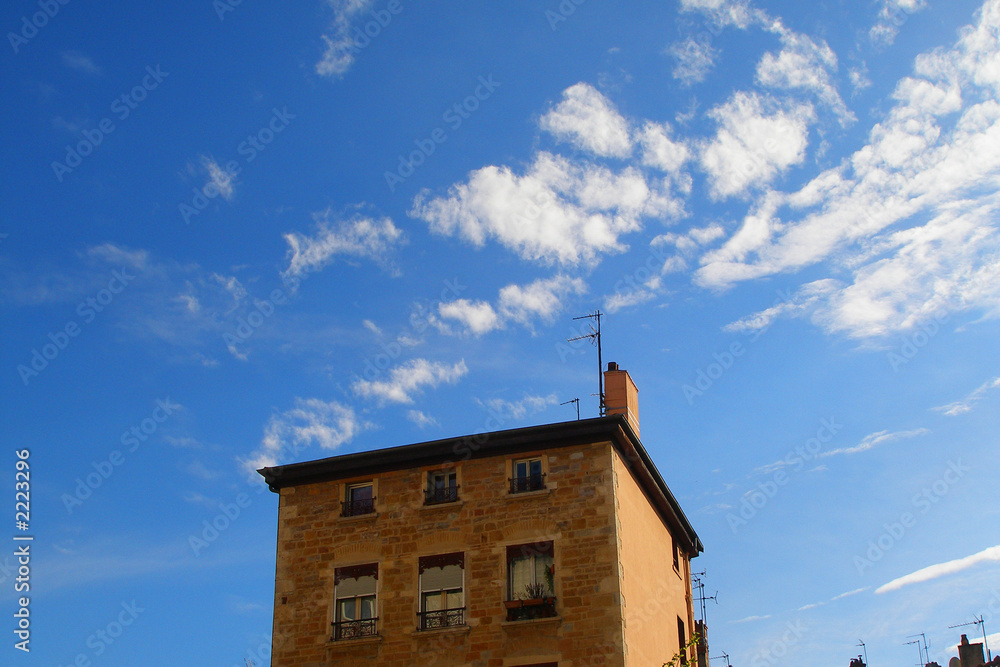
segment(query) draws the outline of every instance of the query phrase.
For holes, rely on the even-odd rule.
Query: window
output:
[[[688,661],[687,656],[687,641],[684,621],[679,617],[677,617],[677,621],[680,661],[680,665],[687,665]]]
[[[507,620],[520,620],[528,618],[539,618],[555,616],[553,545],[551,541],[507,547],[507,565],[508,587]]]
[[[673,554],[673,567],[675,571],[680,571],[678,550],[675,538],[671,535],[672,548]]]
[[[540,490],[544,488],[544,475],[542,471],[542,461],[540,457],[538,458],[524,459],[512,461],[512,478],[510,481],[510,493],[516,493]]]
[[[428,484],[425,497],[425,504],[434,504],[452,502],[458,500],[458,494],[457,473],[453,471],[437,471],[428,474]]]
[[[376,592],[378,573],[378,564],[372,564],[335,568],[335,614],[333,639],[341,640],[372,636],[377,635]]]
[[[445,627],[464,625],[464,593],[463,588],[464,566],[464,553],[453,553],[444,555],[420,557],[419,564],[420,607],[418,628],[422,630]]]
[[[370,482],[348,485],[346,489],[342,515],[346,517],[370,514],[374,512],[374,504],[375,498],[373,494],[374,485]]]

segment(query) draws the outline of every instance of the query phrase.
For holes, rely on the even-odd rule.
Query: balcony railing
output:
[[[377,623],[379,619],[377,618],[335,622],[332,623],[334,640],[346,640],[367,637],[372,637],[377,635]]]
[[[505,602],[508,621],[515,621],[532,619],[549,618],[554,617],[558,615],[555,605],[556,600],[554,596],[545,598],[526,600],[511,600]]]
[[[431,611],[419,612],[418,617],[419,622],[418,629],[425,630],[465,625],[464,615],[465,607],[459,608]]]
[[[342,516],[347,517],[356,516],[374,513],[375,498],[352,500],[342,502]]]
[[[509,480],[510,484],[510,494],[541,490],[545,488],[545,473],[539,474],[533,474],[521,477],[515,477]]]
[[[454,502],[458,500],[458,485],[453,487],[429,489],[425,491],[425,504],[428,505],[443,503]]]

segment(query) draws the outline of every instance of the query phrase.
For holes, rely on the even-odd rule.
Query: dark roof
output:
[[[444,439],[343,455],[257,470],[275,493],[282,488],[395,470],[536,450],[558,448],[607,440],[611,441],[665,523],[686,539],[685,549],[692,558],[705,550],[702,543],[646,451],[623,415],[611,415],[605,417],[512,429]]]

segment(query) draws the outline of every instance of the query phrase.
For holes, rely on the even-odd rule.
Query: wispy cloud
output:
[[[207,174],[207,180],[205,188],[205,193],[210,193],[214,190],[227,201],[231,201],[235,193],[235,175],[225,170],[210,156],[202,155],[200,158],[200,164]]]
[[[422,429],[427,427],[440,425],[438,421],[432,417],[419,410],[414,410],[412,409],[407,412],[407,419],[415,424]]]
[[[731,621],[731,623],[736,624],[740,624],[770,619],[773,615],[768,614],[766,615],[753,615],[737,620]]]
[[[532,395],[527,395],[516,401],[508,401],[504,399],[498,398],[477,401],[480,405],[495,413],[505,420],[519,420],[543,411],[550,406],[558,404],[558,398],[556,394],[551,394],[546,396]]]
[[[875,594],[881,594],[896,590],[908,585],[925,582],[969,569],[983,563],[994,562],[1000,562],[1000,544],[969,556],[929,566],[893,580],[877,588]]]
[[[283,274],[287,276],[298,276],[320,269],[341,255],[372,259],[392,272],[398,273],[388,257],[395,248],[405,242],[405,236],[387,216],[379,219],[361,216],[345,220],[338,217],[330,208],[314,215],[315,229],[313,236],[309,236],[296,232],[285,233],[284,238],[288,245],[289,264]]]
[[[690,86],[696,83],[703,81],[714,66],[719,53],[711,44],[710,40],[692,36],[683,41],[673,44],[666,52],[675,59],[675,65],[672,71],[672,76],[686,86]]]
[[[63,62],[67,67],[91,76],[99,76],[103,70],[94,62],[92,58],[81,52],[77,51],[66,51],[61,53],[61,57]]]
[[[428,387],[432,388],[444,384],[453,384],[469,372],[464,360],[450,366],[439,362],[431,362],[425,359],[413,359],[390,370],[388,380],[371,380],[359,379],[351,385],[352,391],[359,396],[378,399],[382,402],[409,404],[414,402],[413,395]]]
[[[359,434],[373,426],[358,417],[353,408],[335,401],[325,401],[314,398],[306,399],[296,398],[294,407],[279,414],[272,415],[264,429],[264,435],[258,449],[242,464],[250,474],[262,467],[275,465],[304,448],[315,445],[324,450],[333,450],[350,441]]]
[[[956,416],[970,412],[974,407],[986,394],[990,389],[1000,388],[1000,376],[988,381],[976,389],[963,399],[946,405],[933,408],[933,410],[941,412],[949,416]]]
[[[925,428],[920,428],[907,431],[891,432],[885,430],[866,435],[859,444],[855,446],[846,448],[842,448],[820,452],[819,457],[828,457],[840,455],[849,455],[867,451],[884,443],[909,438],[916,437],[931,432]]]
[[[336,79],[341,78],[352,66],[361,47],[355,40],[352,28],[356,28],[354,22],[358,16],[374,5],[374,0],[327,0],[335,15],[329,30],[322,37],[326,47],[322,58],[316,65],[317,74]]]
[[[869,39],[876,47],[886,47],[892,44],[898,34],[900,25],[904,22],[906,14],[913,14],[927,7],[927,0],[882,0],[881,6],[877,21],[869,31]]]

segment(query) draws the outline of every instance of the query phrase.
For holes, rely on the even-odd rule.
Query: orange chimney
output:
[[[617,363],[609,361],[608,370],[604,373],[605,387],[605,403],[607,415],[620,414],[624,415],[638,438],[639,435],[638,391],[628,372],[624,370],[620,370]]]

